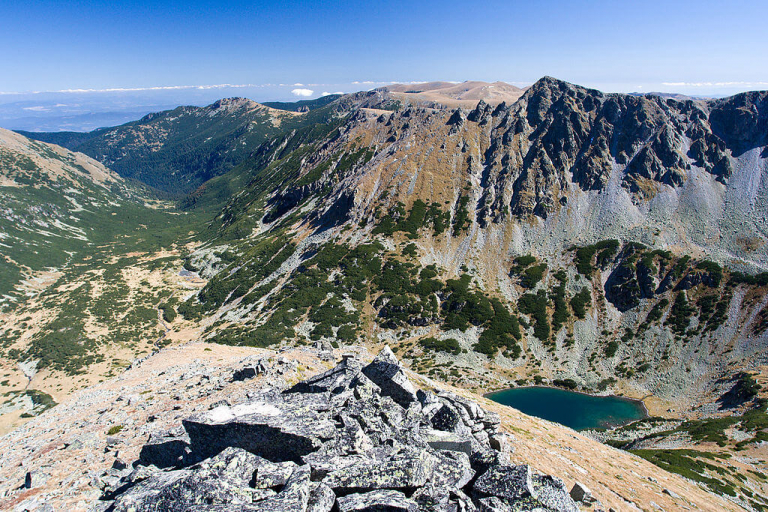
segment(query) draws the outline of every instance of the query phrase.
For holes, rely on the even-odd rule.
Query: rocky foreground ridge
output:
[[[366,367],[357,359],[346,356],[338,366],[283,391],[269,389],[249,401],[235,406],[223,404],[183,420],[183,431],[155,437],[144,447],[135,469],[108,488],[105,497],[113,501],[103,509],[118,512],[142,510],[179,511],[183,510],[302,511],[444,511],[498,510],[577,511],[578,507],[560,478],[537,474],[527,465],[513,465],[509,463],[510,437],[499,431],[500,417],[479,407],[476,403],[453,394],[416,391],[388,346]],[[590,501],[589,492],[576,485],[573,495]],[[241,372],[240,376],[258,373],[255,368]]]
[[[313,405],[323,396],[328,396],[327,410],[305,408],[335,425],[333,408],[339,399],[358,403],[354,389],[331,397],[330,392],[314,393],[299,389],[280,394],[310,377],[330,370],[345,352],[320,350],[306,346],[278,351],[204,343],[192,343],[167,348],[133,364],[117,377],[85,389],[0,438],[0,510],[47,512],[61,510],[80,512],[106,509],[158,478],[197,473],[200,482],[213,463],[223,459],[203,460],[223,445],[207,453],[202,438],[188,435],[182,426],[197,422],[210,431],[211,413],[219,425],[235,426],[226,412],[243,414],[243,408],[271,397],[277,410],[288,410],[285,402],[311,396]],[[404,369],[413,386],[460,413],[462,427],[457,423],[458,432],[442,432],[446,436],[466,436],[472,450],[493,454],[493,461],[534,468],[530,472],[533,491],[540,490],[537,473],[556,475],[571,490],[578,481],[587,484],[597,502],[589,505],[578,503],[581,510],[609,509],[620,510],[743,510],[736,504],[678,475],[663,470],[645,460],[594,441],[566,427],[526,415],[465,390],[454,388]],[[375,400],[388,406],[403,423],[399,430],[390,426],[372,412],[368,417],[380,422],[372,426],[383,434],[371,433],[369,426],[360,426],[373,445],[362,444],[360,453],[343,455],[351,460],[373,460],[373,454],[386,454],[404,446],[423,453],[424,460],[440,465],[439,450],[424,444],[428,430],[440,431],[432,425],[430,415],[436,413],[418,401],[406,408],[377,391]],[[333,454],[346,424],[340,423],[332,438],[319,438],[320,446],[312,457]],[[469,401],[482,405],[485,422],[469,415],[481,440],[476,439],[462,410]],[[456,452],[455,459],[468,460],[475,480],[485,471],[472,456]],[[360,361],[369,362],[373,356],[361,346],[345,348]],[[745,474],[763,467],[734,458],[730,462]],[[506,441],[514,449],[489,450],[493,437]],[[266,463],[266,453],[259,459],[239,452],[228,460],[250,459]],[[269,462],[269,464],[297,469],[304,461]],[[413,501],[417,488],[394,489]],[[418,424],[419,442],[411,441],[409,428]],[[372,446],[388,435],[400,443]],[[472,501],[474,480],[461,491]],[[340,376],[338,382],[345,387],[353,380]],[[256,486],[244,488],[252,498]],[[495,414],[501,422],[493,428]],[[425,478],[423,488],[428,491],[430,485]]]

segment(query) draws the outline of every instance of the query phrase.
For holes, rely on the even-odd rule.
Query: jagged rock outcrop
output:
[[[509,464],[507,436],[499,431],[499,416],[481,409],[477,404],[449,393],[417,392],[389,348],[385,349],[367,366],[350,356],[330,370],[281,392],[267,391],[252,401],[231,407],[224,405],[183,420],[184,433],[149,443],[159,462],[178,461],[166,471],[156,468],[151,457],[142,457],[130,474],[112,486],[105,495],[105,509],[120,512],[137,510],[170,511],[193,510],[290,511],[393,511],[450,511],[497,510],[578,511],[563,482],[555,477],[535,474],[529,466]],[[180,451],[179,439],[188,440]]]

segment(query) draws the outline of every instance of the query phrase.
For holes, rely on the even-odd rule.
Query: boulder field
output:
[[[390,349],[385,347],[368,366],[352,356],[345,356],[336,367],[282,391],[267,388],[244,403],[231,406],[223,404],[185,418],[182,430],[153,436],[143,448],[133,469],[105,490],[101,509],[115,512],[205,510],[346,512],[357,511],[579,511],[563,481],[553,476],[537,474],[530,466],[510,464],[509,453],[513,448],[510,437],[499,430],[500,416],[450,392],[433,393],[415,389]]]

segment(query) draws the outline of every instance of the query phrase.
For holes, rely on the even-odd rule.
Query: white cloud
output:
[[[313,95],[315,91],[308,89],[299,88],[291,90],[291,93],[296,96],[304,97],[308,97]]]
[[[321,93],[321,96],[336,95],[341,95],[345,94],[344,92],[340,91],[334,92],[332,93],[330,92],[325,91]]]
[[[175,90],[197,89],[204,90],[230,88],[236,88],[257,87],[253,84],[216,84],[212,85],[187,85],[165,86],[140,87],[132,88],[116,88],[94,89],[69,89],[54,91],[52,92],[67,93],[80,93],[103,92],[129,92],[152,91]]]
[[[30,91],[26,92],[8,91],[6,92],[0,91],[0,95],[13,95],[30,94],[53,93],[99,93],[122,92],[162,91],[167,90],[177,90],[198,89],[202,90],[234,88],[267,87],[272,84],[213,84],[211,85],[186,85],[164,86],[135,87],[131,88],[106,88],[100,89],[90,88],[82,88],[42,91]]]
[[[755,82],[739,81],[734,81],[730,82],[663,82],[661,85],[677,87],[757,87],[768,86],[768,82],[762,81]]]
[[[36,112],[45,112],[49,111],[49,109],[43,106],[34,106],[32,107],[24,107],[23,110],[31,111]]]
[[[294,83],[293,86],[298,87],[302,87],[305,85],[301,83]]]

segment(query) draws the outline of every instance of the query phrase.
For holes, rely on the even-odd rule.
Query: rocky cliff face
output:
[[[362,107],[335,131],[313,142],[315,149],[293,165],[292,172],[303,177],[294,187],[288,178],[275,188],[270,223],[302,200],[320,191],[316,210],[331,209],[356,222],[371,218],[376,210],[389,209],[399,201],[408,206],[418,198],[428,204],[436,202],[455,215],[464,199],[471,226],[480,228],[484,238],[500,236],[495,231],[505,231],[503,248],[528,248],[545,254],[578,241],[590,242],[605,238],[621,238],[706,251],[720,261],[735,260],[766,266],[766,156],[765,152],[766,92],[746,93],[722,100],[704,101],[666,99],[661,97],[606,94],[546,77],[532,86],[515,104],[491,107],[482,101],[471,111],[404,106],[389,114],[375,108],[398,108],[382,90],[339,99],[344,113]],[[371,150],[371,157],[339,168],[339,153],[354,148]],[[340,199],[353,196],[344,212]],[[258,160],[253,163],[262,168],[265,162]],[[514,225],[517,234],[507,234]],[[482,245],[475,250],[493,250]]]

